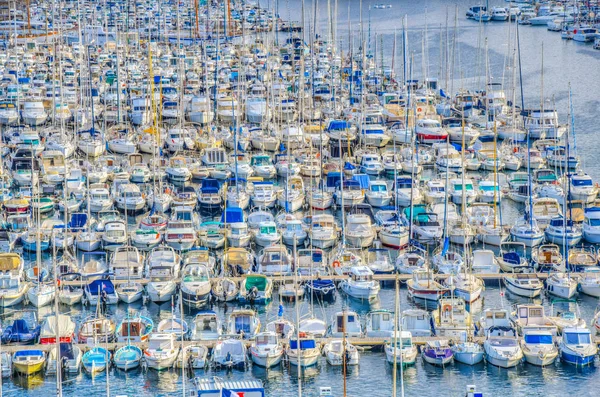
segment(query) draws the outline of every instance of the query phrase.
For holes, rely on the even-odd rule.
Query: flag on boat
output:
[[[442,256],[446,255],[447,252],[449,248],[449,239],[446,237],[444,240],[443,248],[442,252]]]
[[[222,389],[221,396],[224,397],[244,397],[244,393],[242,392],[237,392],[232,390],[226,389]]]

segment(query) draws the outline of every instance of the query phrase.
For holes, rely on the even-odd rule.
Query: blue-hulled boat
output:
[[[116,367],[120,369],[125,371],[137,368],[140,364],[143,354],[142,350],[139,347],[131,345],[127,345],[118,349],[115,353],[113,361]]]
[[[309,280],[305,285],[306,290],[308,294],[313,294],[313,297],[321,299],[334,299],[335,295],[336,286],[332,280],[322,279],[316,279],[314,280]]]
[[[116,294],[114,285],[111,280],[107,279],[103,279],[101,280],[95,280],[85,286],[84,293],[85,293],[85,297],[90,305],[95,305],[98,303],[98,299],[102,299],[102,296],[104,296],[107,304],[117,304],[118,300],[118,295]]]
[[[13,321],[13,322],[10,326],[6,327],[1,337],[1,341],[3,345],[12,344],[17,344],[21,345],[32,344],[36,342],[40,334],[41,327],[39,325],[34,328],[30,328],[25,320],[21,319],[18,319]]]
[[[85,369],[91,374],[104,371],[111,358],[111,353],[105,349],[101,347],[94,347],[86,352],[83,356],[82,363]]]
[[[591,332],[586,328],[565,328],[563,331],[563,335],[559,345],[560,356],[562,361],[577,366],[584,366],[593,365],[598,349],[595,343],[592,339]]]

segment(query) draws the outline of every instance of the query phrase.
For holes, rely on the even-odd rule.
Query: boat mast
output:
[[[55,234],[54,229],[52,229],[52,239],[53,253],[52,260],[53,264],[54,280],[55,295],[54,296],[54,305],[56,328],[56,336],[55,341],[56,357],[55,355],[56,363],[56,378],[57,396],[62,397],[62,364],[60,346],[59,317],[59,307],[58,303],[59,293],[58,275],[56,261],[56,253]],[[65,234],[65,240],[67,237]],[[66,214],[66,207],[65,212]]]
[[[296,329],[297,351],[296,350],[297,358],[298,380],[298,396],[301,397],[302,395],[302,359],[300,345],[301,345],[299,325],[299,321],[300,317],[299,312],[299,308],[297,294],[298,283],[297,282],[297,269],[294,273],[294,278],[296,297],[295,301],[296,321]],[[293,248],[293,259],[295,263],[297,260],[297,239],[294,235]]]

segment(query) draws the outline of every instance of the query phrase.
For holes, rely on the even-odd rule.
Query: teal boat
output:
[[[105,349],[101,347],[94,347],[86,352],[83,356],[82,363],[85,369],[92,375],[96,373],[104,371],[106,367],[110,362],[111,357],[111,353]]]
[[[143,354],[142,350],[139,347],[131,345],[127,345],[118,349],[115,353],[113,361],[116,367],[122,370],[127,371],[139,367]]]

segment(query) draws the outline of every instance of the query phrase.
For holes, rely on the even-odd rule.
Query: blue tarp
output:
[[[244,222],[244,214],[242,209],[238,207],[227,207],[221,217],[221,223],[237,223]]]
[[[43,355],[43,352],[40,350],[22,350],[14,353],[14,354],[16,357],[35,356],[39,356]]]
[[[315,348],[316,346],[315,340],[309,339],[307,340],[300,340],[300,349],[302,350]],[[293,349],[297,349],[298,347],[298,341],[296,340],[290,340],[290,348]]]
[[[97,295],[103,291],[107,293],[108,294],[112,294],[115,292],[113,283],[109,280],[96,280],[88,284],[87,288],[91,295],[95,296],[96,295]]]
[[[330,121],[327,127],[327,131],[340,130],[345,130],[349,128],[350,126],[348,122],[341,120],[334,120]]]
[[[203,179],[201,183],[201,188],[203,189],[207,187],[212,187],[218,189],[219,189],[219,183],[216,179],[212,178],[206,178],[208,179]]]
[[[219,189],[214,187],[209,186],[207,187],[202,187],[201,190],[202,193],[218,193],[219,191]]]
[[[78,229],[83,228],[86,224],[88,219],[87,214],[83,213],[75,213],[71,215],[71,219],[68,225],[69,228],[74,229]]]
[[[326,186],[330,188],[333,188],[338,185],[340,180],[341,180],[341,173],[339,172],[329,172],[327,175],[327,182]]]
[[[503,255],[503,260],[508,263],[511,264],[519,264],[520,262],[520,256],[515,252],[508,252]]]
[[[352,178],[360,184],[361,189],[367,189],[369,186],[369,181],[370,183],[369,176],[365,174],[354,174]]]

